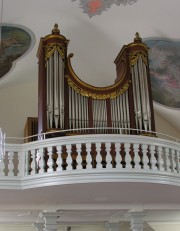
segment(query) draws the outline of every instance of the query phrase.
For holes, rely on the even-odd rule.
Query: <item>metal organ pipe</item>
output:
[[[146,90],[148,89],[145,89],[145,80],[146,76],[144,76],[143,69],[143,64],[141,56],[140,56],[137,62],[138,66],[139,80],[140,89],[141,99],[142,115],[143,128],[146,130],[147,130],[147,101],[145,91]]]
[[[151,123],[151,114],[150,105],[149,96],[149,92],[147,80],[148,76],[147,73],[147,69],[146,65],[142,62],[142,66],[143,76],[145,77],[144,80],[144,86],[146,90],[145,91],[146,97],[147,115],[148,127],[150,131],[152,130]]]
[[[47,125],[48,129],[52,129],[53,125],[53,57],[51,56],[47,61]]]
[[[132,78],[134,93],[134,104],[136,105],[135,109],[136,123],[137,121],[136,127],[141,130],[142,130],[142,110],[141,101],[140,92],[140,88],[139,84],[140,85],[139,79],[138,66],[136,62],[132,68]]]
[[[55,49],[53,54],[48,58],[47,63],[47,129],[51,130],[52,129],[63,129],[64,127],[64,63],[63,59],[57,50],[58,49]]]
[[[81,132],[85,132],[87,131],[82,128],[88,128],[88,98],[84,96],[83,96],[70,87],[69,88],[69,126],[71,129],[75,129],[79,128],[83,130],[81,130]]]
[[[60,84],[59,95],[59,102],[60,118],[60,127],[61,129],[64,128],[64,62],[62,58],[59,54],[58,52],[59,68],[59,77],[58,75]]]
[[[98,134],[98,132],[105,133],[105,129],[103,129],[103,127],[107,127],[107,115],[106,100],[102,99],[103,100],[94,99],[92,100],[93,110],[93,127],[96,128],[100,127],[101,129],[96,131]]]
[[[117,96],[117,97],[110,100],[111,104],[111,110],[112,124],[113,128],[124,128],[123,131],[123,133],[129,133],[130,124],[129,107],[128,92],[127,90],[124,94]],[[121,133],[121,130],[118,130],[114,129],[113,132],[116,133]]]
[[[127,120],[127,129],[128,127],[127,133],[130,133],[130,129],[129,131],[130,127],[130,122],[129,109],[129,104],[128,91],[126,91],[125,94],[126,106]]]
[[[56,129],[58,128],[59,116],[59,101],[58,103],[59,97],[58,98],[59,94],[59,86],[58,65],[58,57],[57,50],[55,50],[54,53],[54,109],[53,107],[54,115],[54,125]]]
[[[132,66],[132,80],[133,90],[134,100],[134,104],[136,119],[136,127],[141,130],[143,129],[146,130],[150,130],[151,132],[151,116],[148,91],[147,77],[146,64],[144,63],[142,58],[140,54],[139,56],[136,63]]]

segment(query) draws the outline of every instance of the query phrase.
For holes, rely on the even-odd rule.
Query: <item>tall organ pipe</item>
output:
[[[59,116],[59,104],[58,100],[59,101],[58,97],[59,95],[58,93],[59,89],[58,68],[58,57],[57,50],[55,50],[54,55],[54,109],[53,107],[54,111],[54,122],[56,130],[58,128]]]
[[[48,129],[52,129],[53,125],[53,57],[51,56],[47,61],[47,125]]]
[[[140,54],[139,56],[136,63],[132,66],[132,80],[133,90],[134,100],[134,104],[136,119],[136,127],[141,130],[143,129],[146,130],[150,130],[151,132],[151,116],[149,100],[149,95],[148,88],[147,77],[146,64],[144,63],[142,58]]]
[[[64,129],[64,62],[61,56],[58,53],[59,67],[59,80],[60,84],[59,97],[59,106],[60,122],[60,128],[63,129]]]

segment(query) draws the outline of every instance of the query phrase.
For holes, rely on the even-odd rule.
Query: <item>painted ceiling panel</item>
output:
[[[25,54],[29,49],[31,45],[32,41],[32,37],[29,32],[24,29],[17,26],[9,25],[5,25],[1,26],[1,38],[0,57],[0,78],[1,78],[7,74],[11,69],[13,65],[13,61],[14,62]]]
[[[173,108],[180,108],[180,41],[176,41],[160,38],[162,39],[150,39],[144,42],[150,47],[149,56],[150,73],[151,77],[152,91],[154,101],[162,105]]]

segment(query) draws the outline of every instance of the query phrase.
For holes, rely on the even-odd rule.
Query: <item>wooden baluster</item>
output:
[[[142,157],[142,161],[143,163],[142,168],[146,170],[146,169],[150,169],[149,163],[149,159],[147,153],[148,149],[147,151],[147,144],[143,144],[142,147],[142,155],[143,153]]]
[[[128,169],[132,169],[132,157],[131,157],[129,152],[130,150],[130,143],[124,143],[125,158],[126,165],[125,168]]]
[[[82,158],[81,154],[82,150],[81,144],[76,144],[76,148],[77,154],[76,160],[77,164],[76,169],[82,169]]]
[[[62,154],[61,156],[62,152],[62,145],[56,147],[58,157],[57,158],[56,164],[58,165],[57,169],[55,170],[58,172],[62,171],[62,161],[63,163],[62,158]]]
[[[149,145],[149,146],[150,160],[149,158],[150,169],[155,170],[157,170],[157,161],[155,155],[155,146],[153,145]]]
[[[106,158],[106,168],[108,169],[112,169],[112,157],[110,152],[111,150],[111,143],[107,142],[109,143],[105,143]]]
[[[91,143],[86,143],[86,154],[87,152],[86,159],[86,169],[92,169],[92,163],[91,148]]]
[[[67,160],[66,158],[67,165],[66,170],[72,170],[72,158],[71,154],[72,152],[72,147],[70,143],[69,145],[66,145],[67,153]]]
[[[31,156],[32,162],[31,163],[31,167],[32,171],[31,169],[31,175],[33,175],[37,173],[37,169],[36,158],[36,154],[35,150],[31,150]]]
[[[48,173],[53,172],[53,167],[54,163],[53,158],[53,147],[47,147],[48,155],[49,157],[47,163],[48,167],[47,171]]]
[[[165,170],[164,162],[163,149],[161,146],[157,146],[156,150],[157,148],[157,164],[158,170]]]
[[[13,165],[14,152],[8,152],[8,162],[9,160],[8,167],[8,176],[14,176],[14,163]]]
[[[44,153],[44,149],[42,148],[40,148],[37,154],[37,158],[39,159],[39,165],[38,163],[39,169],[39,174],[41,174],[45,172],[45,166]]]
[[[115,152],[116,154],[115,158],[116,164],[116,168],[121,168],[122,167],[121,163],[121,159],[120,150],[121,144],[119,143],[115,143]]]
[[[141,169],[140,161],[139,150],[139,144],[135,143],[133,144],[134,154],[134,164],[135,164],[134,168],[137,169]]]
[[[96,163],[97,161],[96,167],[97,169],[101,169],[102,167],[102,157],[100,151],[101,153],[101,143],[96,143],[96,153],[97,151],[96,158]]]

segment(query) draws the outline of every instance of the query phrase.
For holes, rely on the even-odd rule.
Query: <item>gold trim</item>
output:
[[[154,133],[148,132],[150,133],[146,132],[148,133],[145,132],[143,132],[138,135],[141,135],[151,137],[156,137],[158,136]]]
[[[72,53],[68,55],[67,62],[67,67],[69,71],[73,77],[78,83],[87,88],[98,91],[107,91],[111,90],[119,85],[124,79],[126,75],[127,70],[125,67],[125,70],[121,79],[121,80],[114,84],[106,87],[96,87],[92,85],[86,83],[79,78],[75,73],[71,65],[70,59],[74,56],[73,55]],[[69,78],[68,75],[67,77]]]
[[[45,48],[45,61],[47,61],[52,54],[53,54],[55,50],[57,50],[61,57],[64,59],[65,53],[64,48],[60,45],[62,44],[56,43],[52,43],[48,44]]]
[[[142,57],[143,61],[147,67],[148,62],[146,53],[142,51],[134,51],[130,53],[129,56],[130,64],[131,66],[135,65],[140,56]]]
[[[66,76],[68,84],[72,89],[83,96],[88,97],[90,97],[94,99],[106,99],[110,98],[111,99],[115,98],[120,95],[124,93],[124,92],[128,90],[129,86],[131,81],[127,81],[121,89],[110,93],[104,94],[105,93],[101,94],[103,93],[97,94],[99,93],[93,93],[87,90],[82,89],[75,84],[71,79],[69,76]]]
[[[128,44],[127,46],[128,48],[135,47],[139,47],[137,46],[143,47],[147,52],[149,50],[149,46],[148,48],[147,44],[138,42],[134,43],[135,42]]]
[[[43,43],[44,42],[50,39],[58,39],[63,40],[63,43],[65,43],[69,44],[69,40],[67,39],[66,38],[66,37],[60,34],[51,34],[49,35],[48,35],[42,38],[43,39]]]

